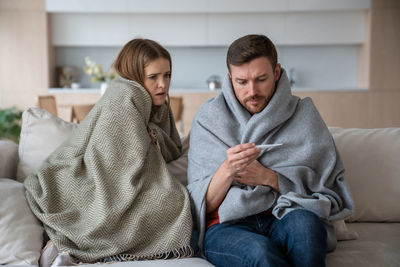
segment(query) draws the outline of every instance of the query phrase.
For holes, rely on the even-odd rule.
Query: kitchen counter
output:
[[[292,87],[292,91],[297,92],[295,91],[304,92],[309,92],[307,91],[314,92],[318,91],[321,92],[328,92],[341,91],[339,92],[348,91],[367,91],[369,88],[349,87],[327,87],[323,88],[301,87]],[[100,88],[80,88],[76,89],[68,88],[49,88],[49,94],[75,94],[73,93],[81,94],[100,94]],[[204,88],[177,88],[172,90],[171,88],[170,93],[184,94],[189,93],[189,94],[194,93],[194,94],[201,93],[219,93],[222,89],[211,90]]]
[[[79,88],[75,89],[69,88],[49,88],[49,94],[59,94],[57,93],[64,94],[75,94],[73,93],[82,94],[91,93],[95,94],[99,94],[100,92],[100,88]],[[220,89],[212,90],[210,90],[206,88],[192,88],[190,89],[179,88],[175,89],[170,89],[170,93],[209,93],[217,92],[216,93],[220,92]]]

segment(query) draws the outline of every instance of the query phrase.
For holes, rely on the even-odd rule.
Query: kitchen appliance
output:
[[[206,82],[207,82],[208,86],[209,89],[212,90],[221,89],[221,77],[217,75],[213,75],[209,77]]]

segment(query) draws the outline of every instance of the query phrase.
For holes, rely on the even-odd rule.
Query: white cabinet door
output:
[[[240,37],[249,34],[264,34],[270,37],[272,41],[276,42],[284,39],[285,27],[285,17],[278,14],[270,13],[258,13],[254,14],[215,14],[209,15],[208,22],[208,45],[229,45],[231,42]]]
[[[207,36],[209,45],[226,45],[241,36],[248,34],[266,34],[276,45],[301,45],[362,44],[364,41],[364,33],[366,11],[325,11],[323,12],[300,12],[278,13],[228,14],[213,14],[209,15],[208,20]]]
[[[352,10],[369,9],[371,0],[245,0],[167,0],[77,0],[46,0],[46,11],[50,13],[146,13],[216,13],[267,12],[319,11],[328,10]]]
[[[206,40],[206,15],[202,14],[155,14],[149,15],[137,14],[54,14],[50,18],[52,34],[52,44],[56,46],[121,46],[130,40],[137,37],[153,39],[167,46],[190,46],[207,45]]]
[[[129,13],[185,13],[203,13],[207,12],[207,0],[129,0],[46,0],[46,11],[50,13],[120,13],[124,14]]]
[[[308,12],[301,12],[289,13],[285,15],[286,19],[285,24],[285,32],[284,39],[280,41],[283,44],[297,45],[324,44],[328,45],[341,44],[361,44],[364,42],[365,22],[366,11],[340,11]]]
[[[243,13],[247,12],[251,13],[258,12],[284,12],[289,10],[289,0],[246,0],[248,1],[240,0],[207,0],[207,11],[210,13]]]

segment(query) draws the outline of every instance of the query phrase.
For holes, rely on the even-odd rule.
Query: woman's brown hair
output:
[[[153,60],[160,58],[164,58],[168,60],[170,64],[170,68],[172,72],[172,64],[171,57],[169,53],[166,49],[156,42],[152,40],[146,39],[133,39],[126,44],[120,51],[118,55],[113,64],[113,68],[114,68],[117,74],[124,78],[135,81],[139,83],[144,87],[144,68],[148,66]]]
[[[144,69],[153,61],[159,58],[163,58],[168,60],[170,65],[170,70],[172,73],[172,64],[171,57],[168,51],[162,46],[156,42],[152,40],[148,39],[142,39],[138,38],[130,41],[121,49],[118,55],[113,64],[113,67],[118,75],[124,78],[135,81],[142,85],[144,88],[144,77],[145,79]],[[168,118],[170,106],[169,95],[167,93],[167,105],[168,103],[167,111],[163,119],[156,123],[164,123]],[[153,106],[151,117],[152,118],[159,107]]]

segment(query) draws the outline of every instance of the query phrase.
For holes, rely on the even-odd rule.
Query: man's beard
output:
[[[244,99],[243,103],[246,104],[248,101],[253,100],[258,100],[267,99],[263,96],[260,96],[256,94],[256,95],[249,97]]]
[[[245,108],[252,114],[260,112],[265,108],[267,102],[265,96],[261,96],[256,94],[250,97],[245,98],[242,104],[244,108]],[[257,100],[261,101],[258,103],[262,105],[263,106],[256,105],[258,106],[251,105],[247,106],[247,102],[251,100]],[[255,108],[256,110],[253,109]]]

